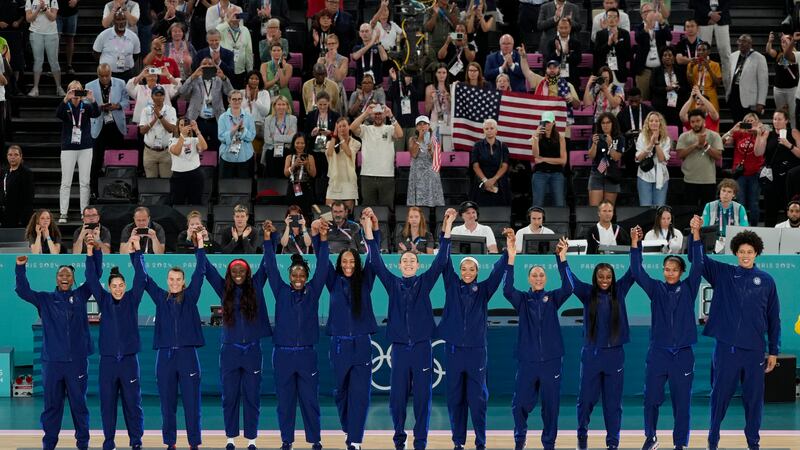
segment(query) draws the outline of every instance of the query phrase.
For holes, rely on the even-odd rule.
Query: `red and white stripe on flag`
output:
[[[439,141],[433,132],[431,135],[431,143],[430,141],[432,152],[432,170],[438,173],[441,168],[441,146]]]
[[[555,117],[557,130],[562,133],[565,131],[567,122],[567,112],[566,103],[562,98],[521,93],[503,93],[500,103],[500,108],[498,120],[498,139],[508,146],[511,158],[532,160],[532,155],[530,138],[539,125],[542,114],[547,111],[552,111]]]

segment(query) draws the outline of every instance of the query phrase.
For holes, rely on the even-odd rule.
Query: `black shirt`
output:
[[[551,139],[546,137],[546,135],[542,135],[539,139],[539,153],[540,157],[551,158],[560,158],[560,139]],[[534,169],[537,172],[552,173],[562,172],[564,166],[547,163],[537,163]]]

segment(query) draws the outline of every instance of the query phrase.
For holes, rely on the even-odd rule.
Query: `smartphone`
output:
[[[99,227],[99,223],[90,223],[85,225],[85,228],[91,230],[97,229]]]
[[[145,228],[147,227],[143,228],[136,228],[136,230],[135,230],[137,235],[147,235],[149,232],[149,228]]]
[[[300,226],[299,220],[300,221],[301,220],[301,216],[299,215],[292,215],[291,218],[290,226],[294,228],[299,228]]]
[[[76,97],[86,97],[87,95],[87,90],[74,90],[72,94]]]
[[[786,129],[782,129],[778,131],[779,138],[782,139],[786,139],[787,134],[787,130]]]
[[[750,123],[744,123],[744,122],[740,124],[740,129],[745,130],[751,130],[752,128],[752,124]]]
[[[161,73],[161,68],[156,67],[152,67],[148,69],[148,73],[151,75],[160,75]]]
[[[203,67],[202,72],[202,78],[205,80],[210,80],[216,77],[217,72],[217,68],[214,66],[210,66],[212,67]]]
[[[247,20],[248,18],[248,14],[245,12],[241,12],[236,14],[236,18],[240,20]]]

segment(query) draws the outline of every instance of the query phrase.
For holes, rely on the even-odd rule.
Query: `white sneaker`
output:
[[[58,86],[57,89],[57,95],[60,96],[66,96],[66,92],[64,90],[61,86]]]
[[[66,224],[68,220],[67,219],[68,216],[65,214],[61,214],[59,220],[58,218],[58,223],[61,224]]]
[[[39,95],[39,93],[38,88],[33,88],[28,94],[28,96],[33,97],[38,97]]]

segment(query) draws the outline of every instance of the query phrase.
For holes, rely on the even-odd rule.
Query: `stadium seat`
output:
[[[217,167],[218,163],[218,152],[214,151],[205,151],[199,154],[200,162],[201,166],[210,167]]]
[[[301,77],[297,76],[296,76],[289,78],[288,87],[289,91],[293,93],[301,93],[303,81]]]
[[[537,52],[535,53],[527,53],[527,59],[530,69],[542,69],[544,66],[543,55]]]
[[[592,125],[571,125],[571,139],[581,141],[587,141],[591,139],[592,133]]]
[[[359,205],[354,208],[353,215],[354,220],[358,222],[360,218],[362,210],[367,207],[371,207],[378,219],[381,224],[385,223],[387,225],[390,221],[390,210],[388,206],[379,206]]]
[[[301,71],[303,68],[303,53],[295,52],[290,52],[290,56],[289,61],[295,71],[296,70]]]
[[[347,94],[351,93],[356,90],[356,82],[355,77],[351,76],[348,76],[343,79],[342,84]]]
[[[225,205],[250,204],[252,197],[252,180],[249,178],[220,178],[218,188],[218,205]]]
[[[569,153],[570,167],[574,168],[579,167],[592,167],[592,162],[588,156],[588,151],[571,151]]]
[[[203,204],[204,205],[173,205],[173,209],[177,210],[182,216],[186,217],[190,211],[196,211],[200,213],[200,218],[207,227],[209,224],[209,211],[207,205]]]
[[[262,224],[265,220],[269,220],[276,224],[283,224],[285,220],[286,216],[287,207],[282,205],[255,205],[253,215],[255,225],[256,224]],[[310,223],[307,223],[307,227],[310,228]]]
[[[581,61],[578,67],[581,68],[587,68],[591,69],[593,66],[593,54],[591,53],[582,53],[581,57]]]
[[[577,206],[575,209],[575,229],[572,238],[583,238],[587,234],[588,229],[596,225],[598,221],[597,207],[593,206]]]
[[[122,149],[107,149],[104,153],[104,167],[138,167],[138,150]]]
[[[288,181],[283,178],[278,178],[266,177],[257,179],[257,189],[255,197],[255,202],[262,204],[278,204],[283,205],[286,201],[285,195],[287,191]]]
[[[148,206],[170,204],[170,190],[169,179],[163,178],[143,178],[139,177],[137,181],[138,195],[138,204]]]
[[[570,221],[570,207],[546,207],[545,210],[544,225],[554,231],[555,234],[561,236],[570,236],[571,232]],[[526,216],[526,222],[523,226],[528,226],[529,222]]]

